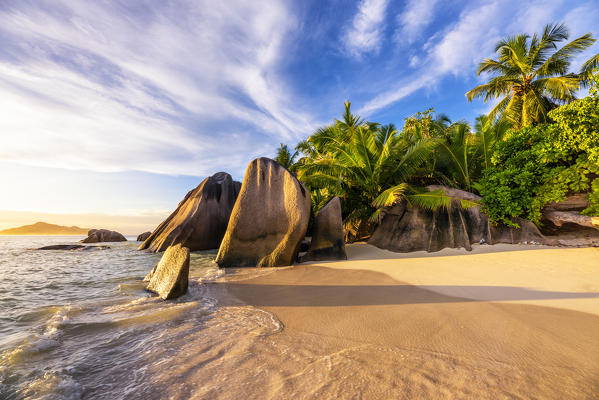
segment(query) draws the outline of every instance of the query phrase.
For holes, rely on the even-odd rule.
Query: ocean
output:
[[[281,331],[282,326],[273,314],[230,300],[220,286],[208,283],[221,279],[242,279],[270,272],[266,270],[234,270],[225,272],[214,263],[215,251],[191,253],[189,294],[173,301],[164,301],[145,291],[141,280],[160,259],[161,255],[136,250],[139,243],[133,238],[121,243],[107,243],[111,249],[92,251],[41,251],[35,249],[45,245],[76,243],[80,237],[32,236],[0,236],[0,399],[143,399],[220,397],[222,386],[230,377],[232,364],[235,368],[252,366],[251,346],[256,339]],[[241,380],[251,380],[251,373],[237,372]]]

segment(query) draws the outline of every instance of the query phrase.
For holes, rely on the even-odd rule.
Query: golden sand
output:
[[[251,364],[267,376],[256,375],[260,389],[252,388],[248,393],[267,398],[381,398],[517,398],[562,399],[599,398],[599,248],[565,249],[518,246],[477,246],[472,253],[451,249],[436,253],[395,254],[363,244],[348,246],[348,261],[294,266],[252,279],[225,283],[226,289],[243,302],[275,314],[284,325],[284,330],[255,341],[246,351],[252,353]]]

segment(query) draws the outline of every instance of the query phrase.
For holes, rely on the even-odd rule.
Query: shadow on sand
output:
[[[492,301],[540,300],[556,299],[599,298],[599,293],[583,292],[561,292],[536,290],[518,287],[500,286],[431,286],[419,287],[405,284],[387,285],[297,285],[246,283],[237,283],[228,285],[228,289],[241,298],[252,297],[251,304],[257,306],[312,306],[323,307],[346,306],[385,305],[420,304]],[[444,295],[438,292],[459,293],[461,297]],[[471,296],[477,299],[468,298]]]

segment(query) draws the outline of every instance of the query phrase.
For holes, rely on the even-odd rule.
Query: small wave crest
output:
[[[25,386],[21,392],[25,399],[48,400],[77,400],[81,398],[84,391],[84,387],[77,383],[73,378],[68,375],[52,372],[45,372],[42,376]]]

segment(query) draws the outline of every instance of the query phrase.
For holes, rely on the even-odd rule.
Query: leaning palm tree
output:
[[[547,121],[547,113],[558,105],[574,100],[576,92],[586,79],[579,74],[568,73],[571,58],[591,46],[595,41],[590,32],[570,42],[557,50],[557,43],[568,39],[568,29],[562,24],[550,24],[545,27],[540,38],[536,33],[531,37],[525,33],[506,38],[497,43],[495,50],[499,59],[486,59],[479,65],[478,74],[485,72],[495,74],[488,83],[478,86],[465,94],[469,101],[481,96],[486,101],[495,98],[502,98],[489,114],[490,119],[500,118],[510,121],[517,128]]]

